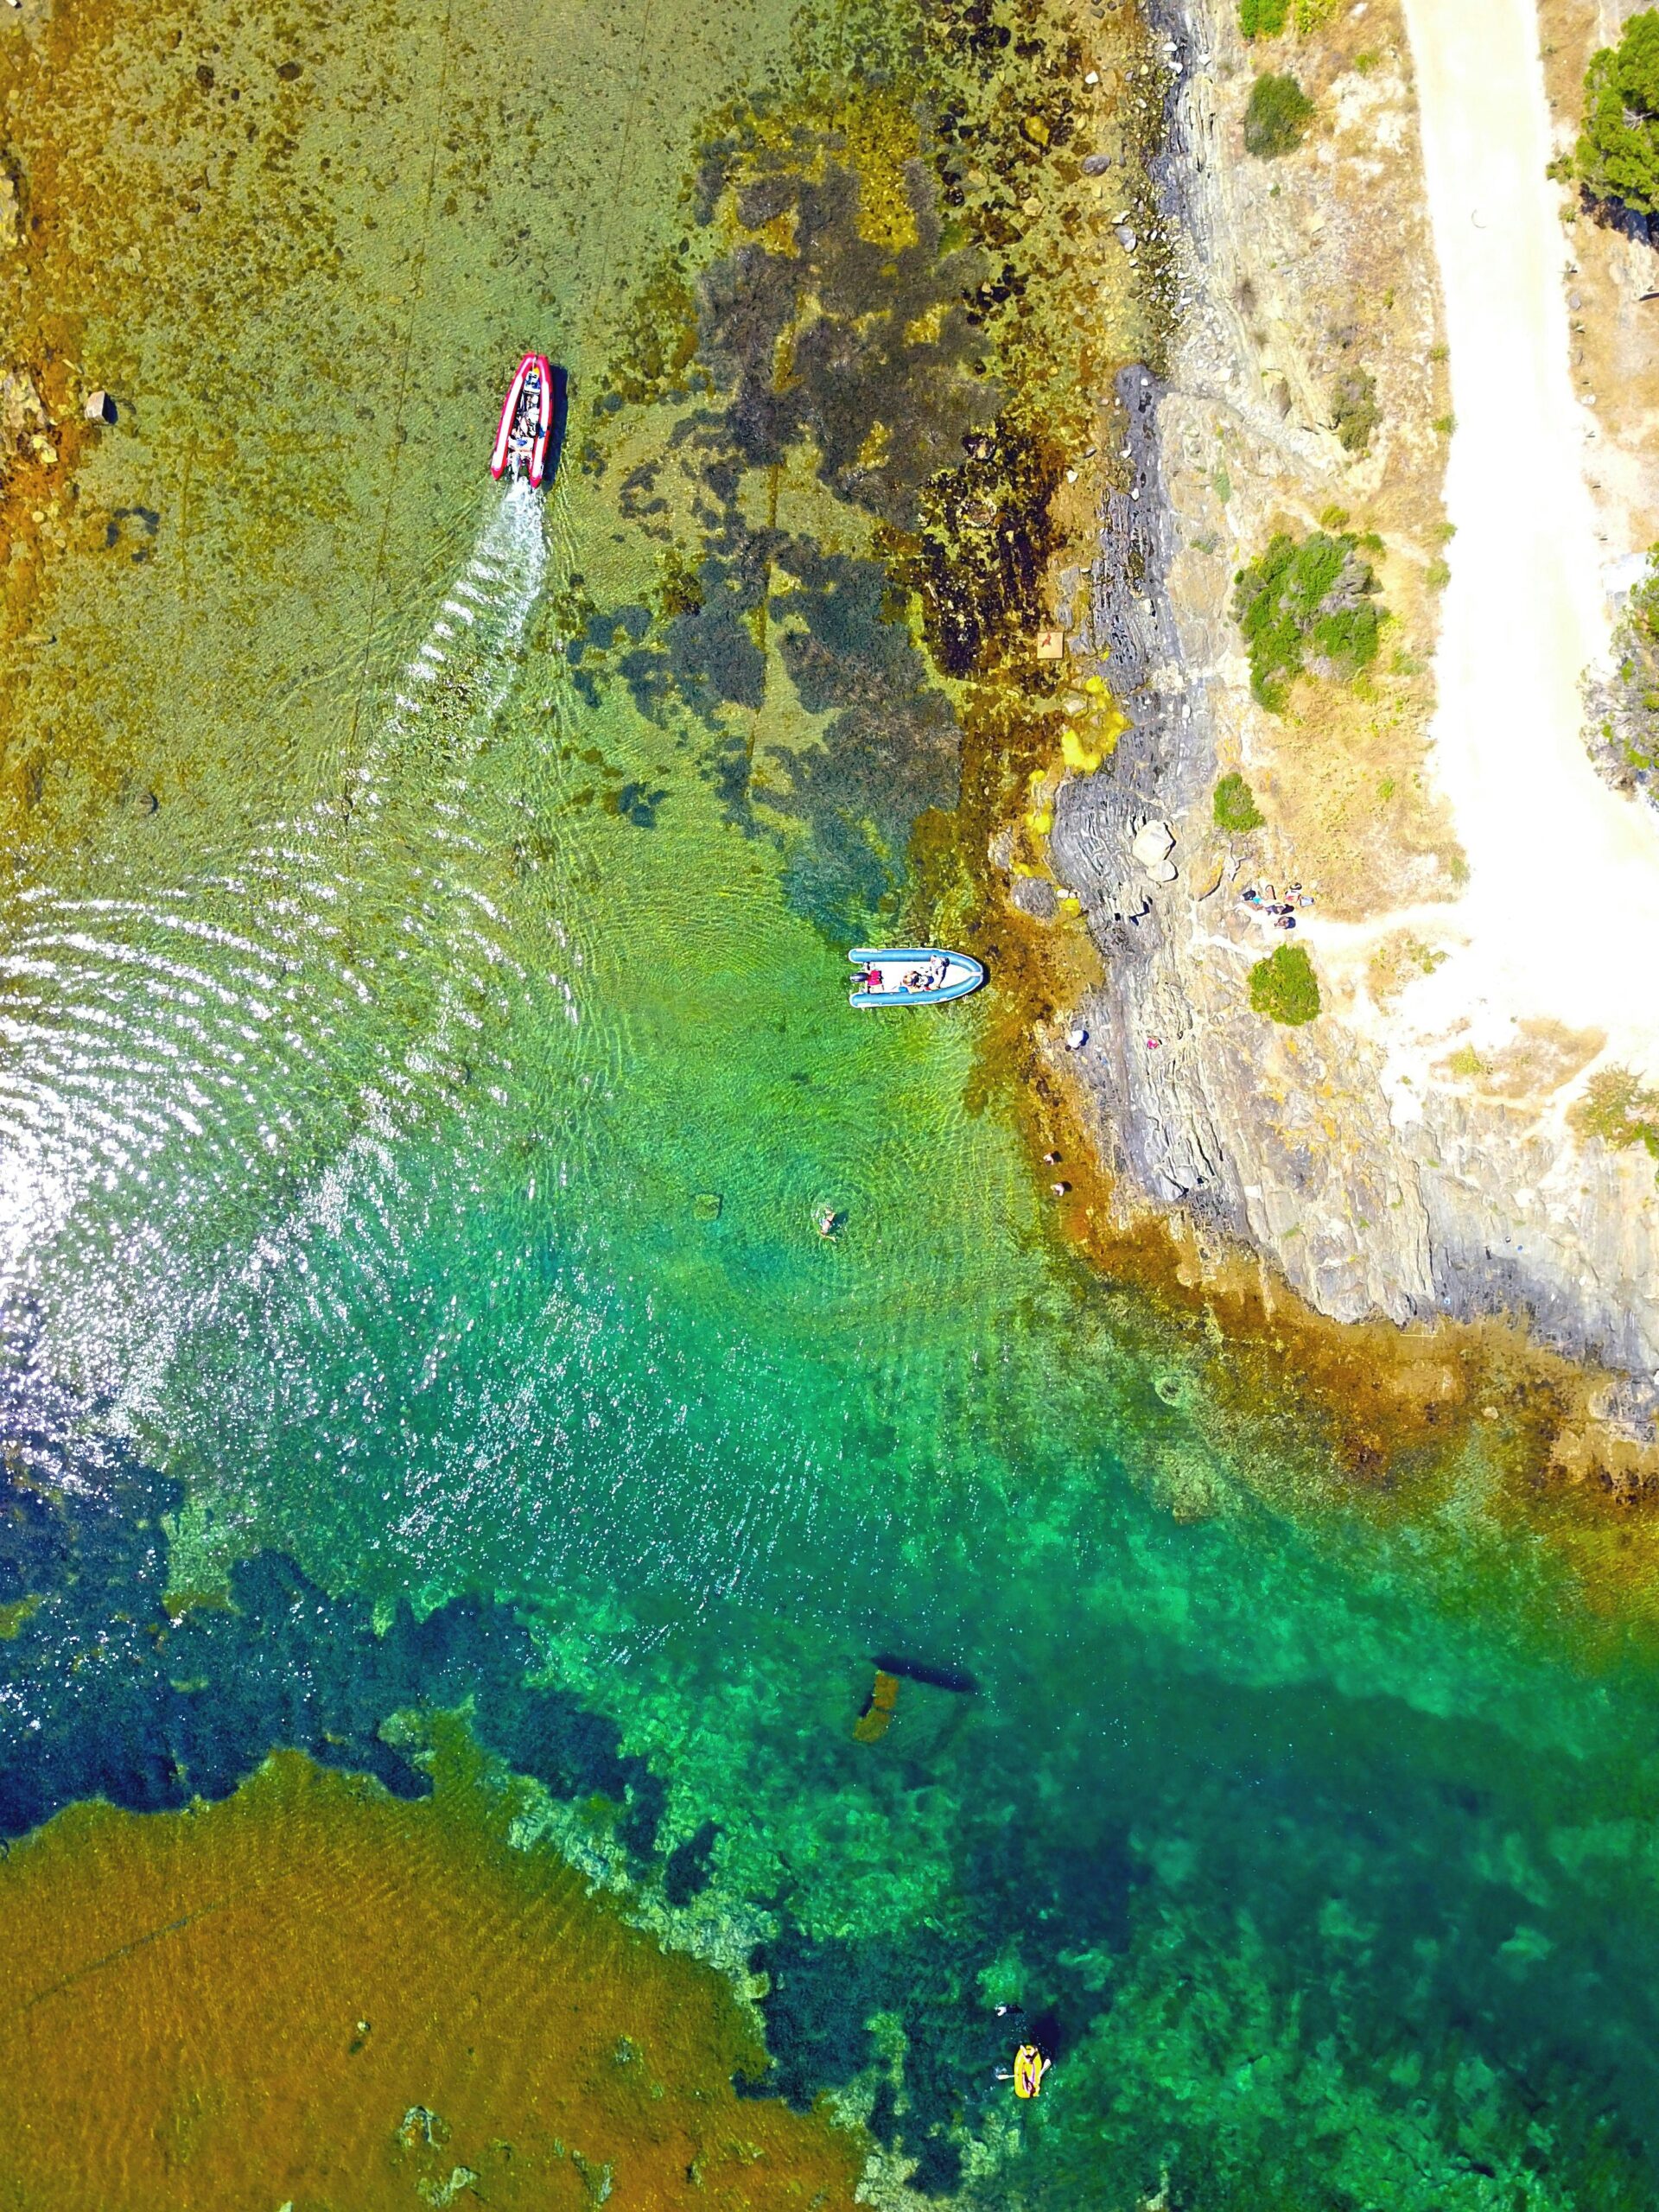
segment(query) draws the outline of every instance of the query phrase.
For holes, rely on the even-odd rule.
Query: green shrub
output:
[[[1248,152],[1264,159],[1278,158],[1294,150],[1300,143],[1315,107],[1293,75],[1268,73],[1256,76],[1247,106],[1244,121],[1244,142]]]
[[[1586,73],[1583,126],[1574,156],[1575,174],[1592,195],[1646,215],[1659,212],[1659,11],[1649,9],[1630,16],[1617,48],[1602,48],[1592,55]]]
[[[1650,1154],[1659,1158],[1659,1094],[1645,1088],[1631,1071],[1611,1067],[1592,1077],[1571,1118],[1580,1135],[1599,1138],[1615,1149],[1642,1144]]]
[[[1652,776],[1659,753],[1659,544],[1649,549],[1646,571],[1629,591],[1614,630],[1612,674],[1597,690],[1599,714],[1597,745],[1603,749],[1600,764],[1636,771],[1643,779]]]
[[[1286,532],[1274,536],[1261,556],[1236,575],[1233,607],[1249,654],[1254,696],[1271,711],[1282,711],[1294,680],[1305,671],[1349,681],[1376,658],[1382,614],[1369,600],[1376,589],[1375,574],[1358,552],[1355,537],[1315,531],[1300,543]]]
[[[1254,1011],[1287,1026],[1300,1026],[1313,1020],[1320,1012],[1320,998],[1316,977],[1307,952],[1301,945],[1284,944],[1253,966],[1249,974],[1250,1001]]]
[[[1230,834],[1245,834],[1262,825],[1265,819],[1256,805],[1249,785],[1241,773],[1231,772],[1220,779],[1214,791],[1212,804],[1213,817],[1216,825]]]
[[[1239,0],[1239,22],[1243,35],[1248,39],[1262,36],[1277,36],[1285,29],[1289,12],[1290,0]]]
[[[1627,618],[1638,634],[1650,645],[1659,645],[1659,543],[1649,550],[1647,575],[1630,592],[1627,606]]]
[[[1332,425],[1344,450],[1357,456],[1366,453],[1381,417],[1374,376],[1362,368],[1356,367],[1345,371],[1336,379],[1332,394]]]

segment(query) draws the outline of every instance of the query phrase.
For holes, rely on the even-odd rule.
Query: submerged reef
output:
[[[912,636],[904,601],[879,559],[823,543],[824,533],[787,525],[818,490],[874,523],[912,528],[924,489],[995,411],[982,345],[969,324],[961,297],[977,263],[944,250],[936,191],[918,160],[906,164],[898,213],[909,237],[901,245],[865,236],[870,213],[859,176],[833,158],[836,134],[823,130],[774,148],[756,130],[728,137],[705,156],[698,188],[711,201],[729,194],[738,242],[702,274],[694,356],[715,402],[679,416],[659,456],[633,464],[623,507],[665,546],[665,587],[652,627],[635,639],[627,608],[588,620],[577,676],[592,683],[589,640],[615,639],[614,670],[643,713],[690,712],[717,739],[709,766],[732,820],[747,829],[793,824],[787,892],[794,906],[832,933],[853,935],[894,899],[913,825],[924,812],[956,804],[961,741],[951,705]],[[787,686],[797,727],[765,716],[769,683]],[[675,542],[673,518],[689,505],[698,537],[691,551]]]
[[[1145,345],[1145,283],[1078,220],[1066,197],[1084,160],[1123,162],[1125,192],[1138,193],[1133,104],[1109,101],[1069,16],[1037,0],[995,10],[979,0],[936,9],[805,16],[796,71],[710,124],[687,188],[688,233],[648,282],[593,409],[582,465],[620,482],[620,512],[655,547],[660,582],[651,600],[599,607],[576,578],[561,615],[576,690],[590,705],[619,681],[646,716],[695,727],[730,821],[785,846],[790,902],[837,941],[949,901],[958,933],[971,938],[989,819],[1048,741],[1040,721],[1059,674],[1031,660],[1051,561],[1066,532],[1054,504],[1068,452],[1088,440],[1114,363]],[[1140,34],[1129,23],[1094,32],[1101,46],[1133,48]]]
[[[331,1918],[411,1836],[461,1837],[467,1891],[580,1894],[543,1844],[550,1795],[603,1840],[620,1910],[674,1947],[761,1918],[745,1986],[765,2030],[723,2060],[744,2105],[728,2139],[768,2141],[782,2101],[805,2117],[828,2092],[873,2145],[874,2182],[972,2205],[1058,2208],[1097,2202],[1103,2174],[1218,2212],[1257,2206],[1264,2174],[1294,2202],[1330,2175],[1330,2116],[1341,2112],[1350,2198],[1423,2212],[1621,2211],[1651,2201],[1640,2118],[1656,2091],[1649,2047],[1628,2031],[1643,2008],[1654,1922],[1624,1806],[1648,1771],[1586,1805],[1582,1762],[1540,1735],[1529,1751],[1527,1807],[1514,1802],[1513,1743],[1489,1722],[1398,1706],[1397,1741],[1379,1739],[1369,1700],[1237,1673],[1218,1677],[1195,1730],[1192,1681],[1159,1631],[1122,1617],[1090,1492],[1046,1504],[1045,1540],[1103,1577],[1046,1611],[1032,1604],[1017,1541],[987,1523],[983,1611],[972,1672],[925,1640],[881,1640],[853,1655],[847,1709],[832,1734],[802,1727],[798,1687],[823,1662],[811,1637],[727,1656],[715,1703],[681,1656],[617,1682],[604,1716],[551,1631],[500,1605],[459,1598],[425,1617],[333,1596],[272,1554],[243,1560],[220,1592],[168,1592],[167,1515],[178,1494],[40,1364],[30,1329],[16,1323],[0,1374],[8,1478],[0,1533],[8,1685],[0,1728],[0,1788],[18,1897],[46,1864],[63,1910],[19,1905],[10,1963],[35,2037],[59,2034],[58,1994],[84,1967],[160,1928],[230,1989],[251,1981],[278,2017],[323,2005],[340,2015],[296,2107],[322,2110],[386,2011],[344,1949],[276,1943],[289,1905],[264,1909],[271,1852],[315,1872]],[[371,2113],[386,2158],[410,2110],[436,2113],[456,2145],[433,2184],[524,2138],[510,2116],[466,2131],[454,2071],[490,2014],[517,2002],[484,1993],[466,2031],[401,2063],[395,2112]],[[456,1892],[442,1944],[478,1947],[468,1973],[557,1990],[563,1937],[469,1920]],[[172,2001],[196,2001],[165,1936],[97,1981],[111,2036],[164,1966]],[[493,1779],[503,1828],[493,1842],[443,1806],[444,1760]],[[879,1739],[855,1738],[854,1678],[898,1667],[905,1695]],[[1028,2036],[1058,2061],[1039,2106],[1018,2114],[999,2072]],[[536,2155],[624,2166],[575,2120]],[[826,1885],[823,1864],[849,1846],[870,1863],[861,1892]],[[1230,1554],[1244,1533],[1198,1528],[1162,1541]],[[1605,1942],[1607,1881],[1629,1894],[1618,1957]],[[615,1968],[635,1993],[655,1985],[643,1941]],[[113,1811],[58,1807],[89,1796],[155,1815],[135,1828]],[[184,1862],[224,1837],[223,1881]],[[620,1994],[600,2015],[649,2050]],[[99,1904],[96,1885],[119,1860],[114,1891],[143,1904]],[[296,2176],[318,2138],[295,2119]],[[80,1899],[97,1941],[67,1942]],[[160,2094],[118,2075],[138,2110]],[[234,2080],[213,2108],[241,2110]]]
[[[650,1857],[664,1789],[641,1760],[621,1754],[617,1727],[564,1694],[527,1681],[538,1656],[529,1633],[504,1606],[460,1596],[417,1621],[404,1604],[378,1616],[368,1599],[323,1592],[289,1559],[264,1551],[233,1564],[225,1592],[169,1594],[164,1518],[181,1503],[181,1487],[146,1465],[123,1440],[100,1433],[91,1410],[38,1367],[26,1321],[0,1333],[0,1433],[6,1440],[6,1478],[0,1497],[0,1618],[6,1691],[0,1707],[0,1837],[22,1836],[69,1803],[96,1796],[132,1811],[158,1811],[227,1796],[278,1747],[375,1777],[396,1796],[415,1799],[430,1789],[429,1777],[388,1735],[387,1724],[408,1712],[468,1706],[478,1739],[513,1768],[565,1799],[601,1795],[623,1809],[619,1834],[640,1860]]]

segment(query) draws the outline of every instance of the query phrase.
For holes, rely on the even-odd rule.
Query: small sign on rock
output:
[[[1037,632],[1035,652],[1039,661],[1059,661],[1065,657],[1065,632],[1059,628],[1045,628]]]

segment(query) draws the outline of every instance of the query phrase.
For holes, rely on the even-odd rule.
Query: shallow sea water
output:
[[[35,2098],[55,2137],[0,2185],[0,2205],[107,2202],[106,2129],[133,2131],[124,2202],[319,2206],[512,2196],[499,2147],[552,2094],[528,2061],[451,2165],[393,2152],[483,2008],[493,2065],[558,2024],[517,2013],[545,1965],[698,2096],[727,2072],[804,2112],[831,2091],[876,2195],[1039,2207],[1598,2208],[1650,2203],[1656,2190],[1659,1686],[1645,1649],[1605,1627],[1496,1516],[1472,1447],[1416,1510],[1341,1502],[1317,1422],[1289,1405],[1221,1414],[1194,1341],[1065,1249],[985,1056],[992,997],[903,1020],[849,1014],[845,944],[800,887],[828,846],[731,805],[730,747],[810,748],[826,715],[785,686],[775,637],[760,705],[648,712],[613,664],[658,617],[661,555],[624,465],[666,454],[686,406],[636,409],[603,474],[582,452],[641,275],[685,235],[696,140],[733,95],[794,67],[785,9],[514,4],[246,14],[203,4],[28,29],[7,127],[54,226],[24,303],[124,410],[81,466],[76,519],[7,677],[13,871],[0,917],[0,1204],[14,1496],[1,1590],[0,1801],[15,1834],[98,1785],[139,1819],[72,1813],[15,1848],[0,1897],[22,1931],[0,1974],[29,2018],[65,1973],[102,1976],[98,2034],[139,2054],[129,2073],[74,2067],[86,2101]],[[325,1931],[408,1882],[421,1851],[442,1857],[445,1944],[484,1960],[464,2006],[408,1973],[399,2054],[353,2107],[327,2037],[279,2024],[357,2016],[359,1974]],[[421,1788],[421,1706],[455,1707],[526,1633],[539,1735],[502,1689],[478,1731],[500,1765],[537,1777],[505,1846],[483,1782],[438,1776],[435,1828],[283,1761],[203,1812],[282,1745]],[[548,1932],[561,1853],[658,1939],[717,1961],[752,2004],[666,2050],[650,1951],[607,1921],[602,1971]],[[492,486],[482,466],[500,385],[532,340],[573,372],[570,448],[546,501]],[[259,1937],[167,1971],[170,1932],[289,1837],[309,1886]],[[605,2152],[558,2167],[570,2201],[688,2202],[703,2182],[639,2156],[602,2082]],[[792,464],[772,476],[771,524],[852,563],[869,534]],[[1058,2051],[1051,2088],[1023,2111],[997,2082],[1020,2019]],[[204,1987],[243,1971],[269,2033],[198,2034]],[[906,1677],[886,1736],[853,1739],[879,1656],[956,1681]],[[41,2080],[87,2048],[92,2014],[60,2007],[29,2049]],[[245,2130],[249,2079],[283,2084],[282,2145]],[[757,2156],[754,2202],[822,2201]],[[263,1611],[233,1567],[294,1561]]]

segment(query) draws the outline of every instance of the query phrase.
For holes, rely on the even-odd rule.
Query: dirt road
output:
[[[1404,0],[1419,91],[1427,188],[1443,283],[1455,416],[1446,498],[1455,535],[1438,665],[1435,772],[1453,807],[1471,874],[1458,917],[1471,942],[1414,995],[1414,1017],[1427,1028],[1462,1010],[1485,1025],[1527,1014],[1608,1032],[1610,1056],[1659,1073],[1659,1002],[1652,953],[1659,940],[1659,822],[1599,783],[1581,746],[1580,676],[1608,646],[1601,566],[1625,549],[1599,544],[1583,466],[1591,416],[1571,390],[1558,190],[1544,175],[1552,153],[1533,0]]]

